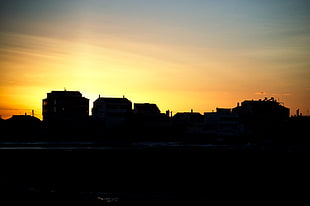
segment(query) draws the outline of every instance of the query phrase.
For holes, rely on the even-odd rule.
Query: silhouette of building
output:
[[[210,134],[216,136],[222,136],[224,137],[231,136],[235,137],[240,135],[242,131],[241,125],[240,123],[238,114],[234,113],[232,113],[232,109],[224,108],[216,108],[216,112],[208,112],[204,113],[204,127],[208,134]]]
[[[242,102],[240,107],[240,105],[236,106],[238,107],[233,108],[233,112],[237,113],[242,119],[246,118],[246,119],[267,120],[286,120],[289,118],[290,110],[282,105],[272,97],[269,99],[265,98],[264,100],[258,99],[260,100],[247,100]]]
[[[161,113],[161,112],[157,105],[152,103],[134,103],[133,115],[132,122],[132,130],[134,133],[135,138],[139,138],[140,141],[165,141],[167,136],[170,131],[169,128],[170,124],[169,118],[165,113]]]
[[[41,120],[33,116],[31,116],[26,114],[24,115],[14,115],[10,118],[6,120],[4,120],[5,122],[5,127],[3,128],[4,134],[6,134],[12,140],[17,140],[17,139],[25,141],[26,140],[32,140],[36,139],[40,135],[41,129]]]
[[[187,139],[184,141],[197,141],[196,136],[203,136],[203,122],[204,118],[203,115],[197,112],[193,112],[193,110],[189,111],[191,112],[179,112],[175,114],[172,118],[172,124],[175,134],[179,136],[181,139],[183,136]],[[200,139],[197,140],[200,141]]]
[[[156,104],[146,103],[134,103],[134,108],[133,112],[137,121],[138,121],[141,123],[148,124],[153,122],[154,123],[160,121],[161,115],[161,113],[157,105]]]
[[[159,126],[157,127],[165,125],[166,126],[169,119],[169,117],[165,114],[162,113],[156,104],[146,103],[135,103],[133,112],[135,120],[135,123],[139,124],[141,126],[152,126],[150,127]]]
[[[80,121],[87,120],[89,116],[89,99],[82,97],[82,94],[78,91],[52,91],[51,93],[47,93],[47,98],[43,100],[43,121],[48,123],[63,122],[76,122]]]
[[[277,101],[273,98],[268,99],[266,98],[262,100],[261,99],[257,100],[247,100],[242,102],[240,107],[239,102],[237,106],[231,110],[238,115],[241,123],[244,125],[245,131],[247,134],[256,138],[259,138],[259,141],[264,141],[274,139],[275,136],[278,136],[276,132],[280,130],[284,122],[288,121],[290,112],[289,108],[284,107],[281,103]]]
[[[134,103],[134,113],[137,114],[148,116],[155,116],[160,114],[160,111],[156,104],[146,103]]]
[[[121,98],[99,97],[94,101],[92,111],[92,116],[93,120],[101,122],[103,125],[101,126],[109,127],[120,126],[124,126],[127,122],[132,112],[132,102],[126,98]]]
[[[24,114],[26,115],[14,115],[10,118],[5,121],[11,121],[17,123],[25,124],[27,122],[36,124],[41,122],[40,119],[39,119],[36,117],[30,115]]]
[[[204,119],[203,115],[199,114],[201,113],[190,111],[192,112],[179,112],[175,114],[172,118],[174,124],[177,125],[186,126],[196,124],[202,124]]]

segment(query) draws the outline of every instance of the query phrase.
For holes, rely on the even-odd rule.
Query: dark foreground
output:
[[[250,149],[242,147],[233,148],[195,147],[157,147],[110,147],[92,148],[88,147],[75,149],[71,147],[65,148],[34,148],[0,149],[1,160],[0,191],[1,203],[15,203],[49,205],[53,205],[61,203],[89,205],[160,205],[164,204],[175,205],[181,204],[194,205],[205,205],[211,203],[224,203],[228,204],[243,203],[250,205],[254,203],[272,204],[287,203],[309,203],[309,157],[308,152],[292,152],[277,150]]]

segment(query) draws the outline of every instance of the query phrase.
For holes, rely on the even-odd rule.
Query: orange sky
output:
[[[309,115],[310,103],[310,26],[305,23],[309,16],[309,4],[305,1],[282,1],[281,6],[275,1],[255,1],[251,3],[243,1],[214,3],[214,1],[179,1],[177,6],[174,1],[131,1],[130,5],[123,1],[76,1],[69,3],[58,1],[47,1],[43,4],[37,2],[30,5],[22,1],[15,0],[5,2],[1,9],[0,34],[0,115],[5,119],[14,114],[30,113],[33,108],[36,116],[42,119],[41,101],[51,90],[77,90],[90,100],[90,108],[98,95],[122,97],[124,95],[134,103],[143,102],[156,103],[163,113],[168,109],[177,112],[194,110],[201,113],[211,111],[218,107],[234,107],[237,103],[248,99],[269,98],[273,96],[290,108],[293,115],[298,107],[302,113]]]

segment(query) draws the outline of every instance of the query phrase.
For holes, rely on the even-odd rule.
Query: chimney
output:
[[[299,109],[297,109],[296,112],[296,116],[299,116]]]
[[[170,111],[168,110],[166,110],[166,116],[169,117],[170,115]]]

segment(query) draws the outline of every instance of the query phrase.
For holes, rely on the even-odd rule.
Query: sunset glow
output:
[[[310,28],[308,20],[310,19],[310,2],[303,0],[288,1],[284,0],[237,1],[138,1],[98,1],[94,0],[84,1],[34,1],[8,0],[1,4],[0,14],[0,116],[5,119],[15,114],[31,113],[35,109],[35,116],[42,119],[42,99],[52,90],[66,90],[80,91],[85,97],[90,99],[90,108],[98,95],[120,97],[124,95],[133,102],[143,102],[156,103],[162,112],[169,109],[174,112],[194,110],[201,113],[213,110],[217,107],[234,108],[237,103],[247,99],[257,99],[267,97],[274,97],[291,109],[293,115],[298,107],[302,113],[309,115],[310,103]]]

